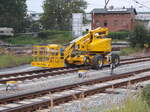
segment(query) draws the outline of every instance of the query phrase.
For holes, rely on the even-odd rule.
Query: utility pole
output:
[[[107,6],[110,0],[105,0],[105,7],[103,8],[107,9]]]

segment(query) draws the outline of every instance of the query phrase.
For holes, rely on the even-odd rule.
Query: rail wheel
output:
[[[94,55],[93,62],[93,68],[97,69],[101,69],[103,67],[104,61],[102,56],[100,55],[96,55],[95,57]]]

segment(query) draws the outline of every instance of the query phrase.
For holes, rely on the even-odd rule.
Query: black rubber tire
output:
[[[66,67],[74,67],[76,65],[70,64],[65,60],[65,63]]]
[[[95,55],[92,62],[94,70],[95,69],[102,69],[104,63],[103,56],[99,55]],[[100,63],[99,64],[99,62],[100,62]]]
[[[114,63],[116,67],[120,65],[120,58],[118,54],[112,54],[112,63]]]

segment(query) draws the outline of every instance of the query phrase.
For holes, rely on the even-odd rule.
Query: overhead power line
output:
[[[105,0],[105,7],[104,8],[106,9],[108,4],[110,1],[111,0]]]
[[[136,0],[133,0],[134,2],[146,8],[150,9],[150,7],[147,6],[143,4]]]

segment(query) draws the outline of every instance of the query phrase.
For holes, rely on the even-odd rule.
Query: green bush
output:
[[[47,30],[39,32],[38,36],[42,38],[47,38],[47,37],[61,34],[65,35],[66,34],[71,34],[71,32],[69,31],[60,31],[50,30]]]
[[[134,53],[141,52],[142,50],[143,49],[136,47],[137,48],[128,47],[130,48],[125,48],[121,49],[120,54],[120,55],[125,56],[127,56]]]
[[[82,31],[82,35],[85,35],[89,33],[88,31],[84,31],[83,33]]]
[[[144,26],[145,25],[139,24],[137,24],[134,29],[131,33],[131,35],[129,37],[129,41],[132,47],[137,47],[144,48],[144,44],[149,44],[150,46],[150,37],[147,30]]]
[[[32,36],[26,35],[17,35],[13,37],[1,38],[0,39],[1,40],[8,43],[15,45],[26,44],[36,44],[41,40],[37,38]]]
[[[34,37],[31,35],[17,35],[13,37],[1,38],[0,39],[1,40],[3,40],[5,42],[16,45],[21,44],[32,44],[30,45],[37,44],[52,44],[50,43],[57,44],[65,44],[71,41],[72,39],[72,35],[70,31],[54,31],[49,30],[41,32],[40,32],[38,37]]]
[[[108,37],[116,40],[127,40],[129,36],[130,33],[126,31],[121,31],[123,32],[110,32]]]
[[[127,40],[129,36],[130,32],[124,31],[120,32],[110,32],[108,36],[108,38],[111,38],[117,40]],[[88,32],[89,31],[85,31],[81,33],[84,35],[88,33]]]
[[[144,101],[146,101],[149,106],[150,106],[150,85],[149,85],[145,87],[142,92],[142,97]]]

